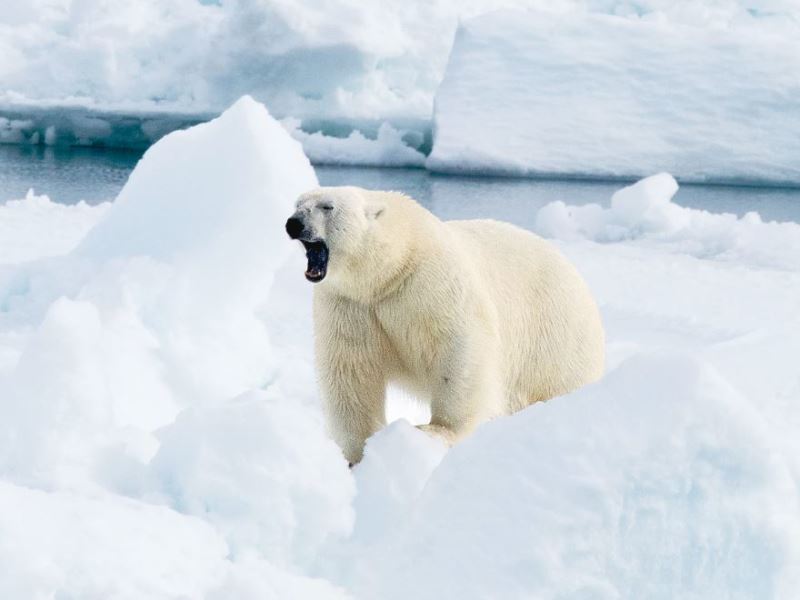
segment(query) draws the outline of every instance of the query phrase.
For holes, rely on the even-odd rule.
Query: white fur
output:
[[[424,428],[453,442],[473,430],[481,422],[570,391],[602,376],[604,360],[604,334],[597,307],[580,275],[554,246],[533,234],[505,223],[488,220],[443,222],[404,194],[343,187],[318,189],[303,195],[298,202],[298,211],[316,237],[325,240],[331,250],[327,276],[314,287],[314,317],[317,370],[331,432],[350,462],[360,461],[365,440],[385,424],[385,389],[393,381],[430,403],[432,419]]]

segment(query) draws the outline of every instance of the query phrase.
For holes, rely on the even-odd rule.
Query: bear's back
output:
[[[487,219],[475,220],[445,221],[445,226],[455,233],[463,248],[471,254],[470,261],[477,266],[481,277],[499,290],[526,294],[543,286],[557,284],[558,280],[580,278],[574,268],[553,244],[528,231],[508,223]]]
[[[585,282],[576,269],[553,244],[530,232],[510,224],[491,220],[445,221],[445,226],[459,238],[461,251],[469,254],[475,283],[487,292],[493,301],[505,356],[508,380],[512,382],[509,392],[519,396],[513,401],[515,410],[533,402],[565,393],[601,376],[604,362],[604,337],[598,309]]]

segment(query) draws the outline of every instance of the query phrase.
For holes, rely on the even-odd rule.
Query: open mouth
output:
[[[301,240],[306,250],[306,255],[308,262],[305,274],[306,279],[315,283],[323,280],[326,275],[329,256],[328,248],[324,241],[309,241]]]

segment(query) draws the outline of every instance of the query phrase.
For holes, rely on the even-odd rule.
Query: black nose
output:
[[[287,233],[291,239],[295,239],[299,238],[303,231],[304,227],[303,223],[301,220],[294,217],[290,217],[287,221],[285,226]]]

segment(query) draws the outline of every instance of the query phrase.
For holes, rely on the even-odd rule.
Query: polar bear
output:
[[[430,404],[431,421],[420,427],[453,443],[482,422],[570,391],[599,378],[604,369],[604,333],[598,309],[585,282],[566,258],[551,244],[529,232],[506,223],[489,220],[442,221],[412,199],[400,193],[364,190],[356,187],[322,187],[302,195],[286,225],[287,235],[304,243],[308,264],[305,277],[315,283],[313,304],[316,366],[330,432],[351,464],[360,461],[366,439],[385,425],[385,395],[387,384],[394,382]]]

